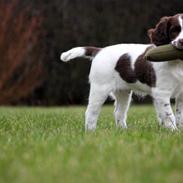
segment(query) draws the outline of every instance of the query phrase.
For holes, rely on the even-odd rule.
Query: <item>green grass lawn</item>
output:
[[[131,107],[128,117],[128,130],[120,130],[115,128],[113,116],[113,107],[108,106],[103,108],[98,124],[97,132],[84,134],[84,107],[69,107],[47,108],[8,108],[4,107],[0,108],[0,183],[55,183],[59,182],[68,183],[91,183],[102,182],[100,183],[117,182],[154,182],[183,182],[183,132],[172,132],[159,128],[157,122],[155,113],[153,107],[149,106],[135,106]]]

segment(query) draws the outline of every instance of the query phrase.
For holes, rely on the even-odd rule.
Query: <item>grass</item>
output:
[[[156,117],[154,110],[151,106],[135,106],[131,107],[128,117],[128,130],[120,130],[115,128],[112,112],[113,108],[109,106],[103,108],[98,124],[97,132],[84,134],[84,107],[46,108],[9,108],[4,107],[0,108],[0,183],[55,183],[59,182],[68,183],[88,183],[99,182],[103,183],[114,182],[131,182],[135,183],[150,182],[182,182],[183,178],[183,132],[172,132],[158,127]]]

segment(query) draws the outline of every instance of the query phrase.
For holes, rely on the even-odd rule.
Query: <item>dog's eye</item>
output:
[[[181,27],[179,26],[175,26],[171,28],[170,31],[172,33],[176,32],[180,32],[181,31]]]
[[[173,39],[180,33],[181,29],[181,27],[179,26],[174,26],[170,28],[170,37]]]

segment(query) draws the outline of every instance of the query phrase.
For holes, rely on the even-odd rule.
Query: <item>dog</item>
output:
[[[89,76],[90,88],[89,100],[85,116],[85,130],[96,130],[97,121],[102,105],[110,94],[114,95],[115,103],[115,108],[114,113],[116,126],[122,128],[127,128],[126,120],[127,116],[127,112],[129,108],[133,92],[140,93],[152,96],[158,119],[159,119],[159,124],[168,129],[175,130],[179,128],[183,128],[183,61],[177,59],[170,62],[166,61],[160,62],[151,62],[144,59],[144,56],[148,49],[154,47],[171,43],[171,44],[179,49],[183,49],[183,14],[177,14],[173,16],[162,17],[155,27],[147,31],[150,39],[150,44],[121,44],[110,46],[104,48],[90,47],[77,47],[61,54],[61,60],[67,62],[75,58],[81,57],[88,58],[92,60],[91,68]],[[174,116],[170,101],[171,97],[176,99],[176,111]]]

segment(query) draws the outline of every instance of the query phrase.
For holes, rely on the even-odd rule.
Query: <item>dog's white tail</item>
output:
[[[65,62],[67,62],[75,58],[81,57],[86,58],[92,59],[92,58],[96,56],[96,55],[101,49],[102,48],[92,47],[78,47],[74,48],[66,52],[63,52],[60,57],[61,60]]]

